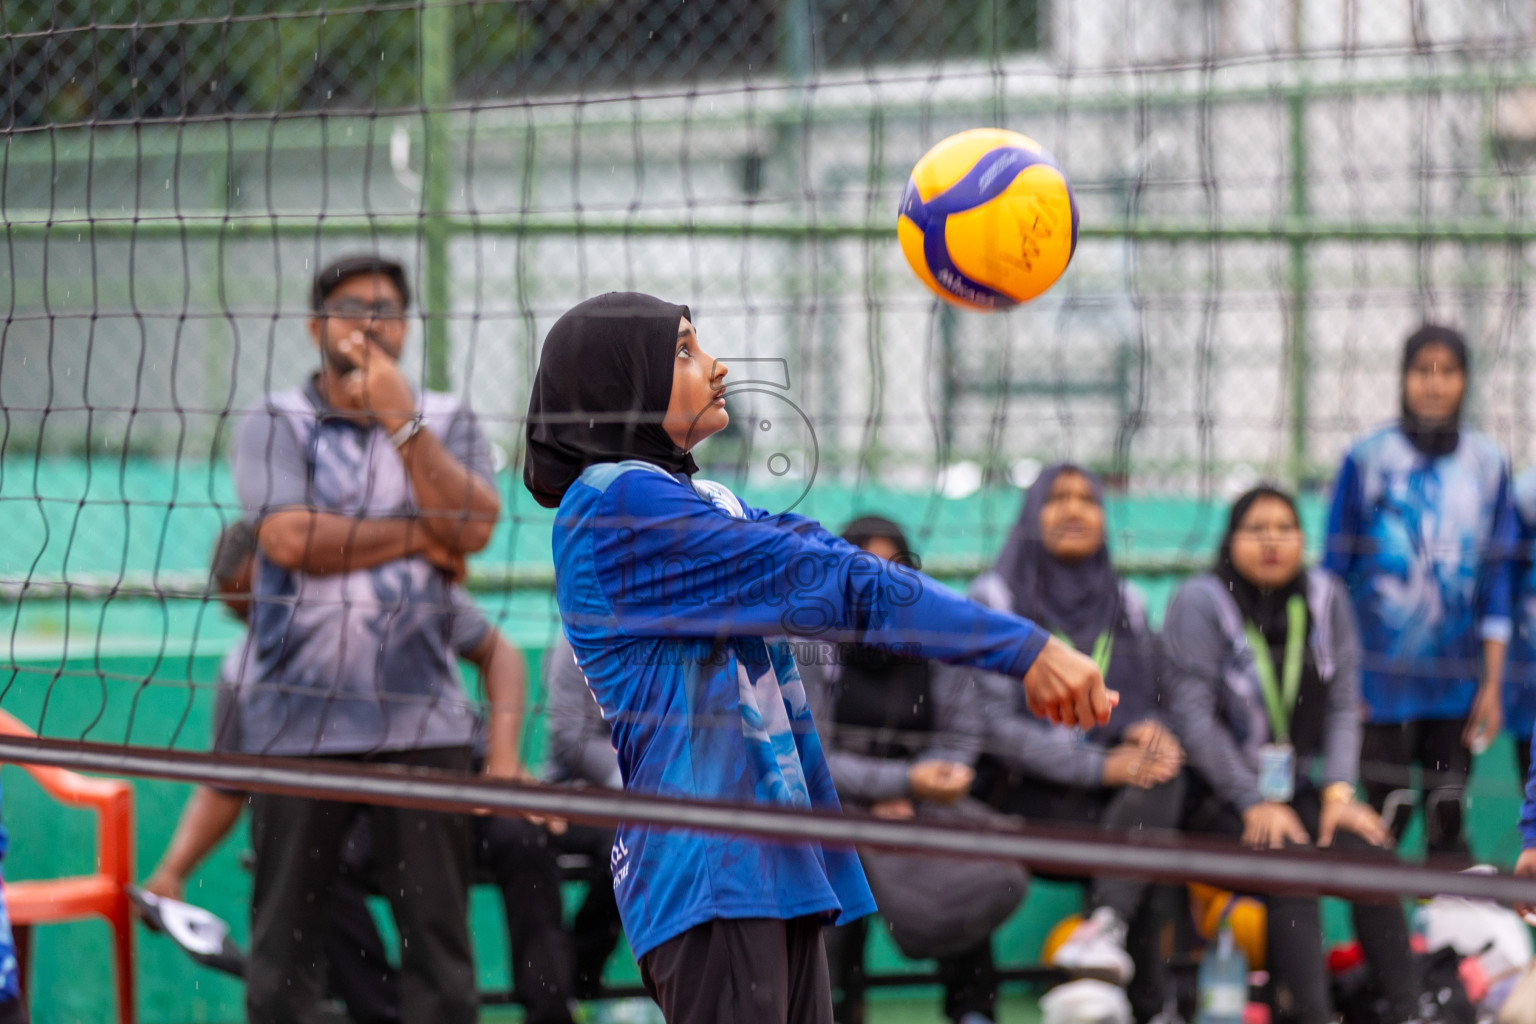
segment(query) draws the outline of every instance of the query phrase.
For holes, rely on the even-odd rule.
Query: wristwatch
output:
[[[409,420],[398,429],[390,435],[390,441],[397,450],[418,433],[423,426],[421,418],[417,417]]]
[[[1325,803],[1350,803],[1356,799],[1356,789],[1354,783],[1340,781],[1327,785],[1322,792],[1322,798]]]

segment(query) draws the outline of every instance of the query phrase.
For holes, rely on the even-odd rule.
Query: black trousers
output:
[[[847,925],[825,929],[824,937],[829,973],[833,990],[833,1016],[837,1024],[862,1024],[865,1018],[865,956],[870,918],[862,918]],[[944,990],[944,1014],[953,1021],[970,1011],[990,1018],[994,1016],[998,984],[990,937],[968,950],[936,961],[937,973]]]
[[[718,919],[703,923],[645,953],[639,960],[642,982],[671,1024],[832,1024],[831,994],[819,918],[804,917],[789,920],[763,919]]]
[[[601,987],[605,965],[617,946],[622,935],[622,924],[613,888],[610,858],[614,840],[614,830],[610,828],[570,824],[564,833],[552,838],[555,849],[562,854],[580,854],[586,858],[589,866],[584,877],[588,888],[570,928],[574,957],[574,996],[579,999],[590,999],[597,995]]]
[[[1466,719],[1450,719],[1388,724],[1368,723],[1364,726],[1360,769],[1368,798],[1396,837],[1400,840],[1416,805],[1410,767],[1416,764],[1420,767],[1428,854],[1443,866],[1468,867],[1472,861],[1464,833],[1465,792],[1472,756],[1462,742]]]
[[[1185,773],[1155,787],[1079,788],[1008,774],[994,773],[978,772],[978,780],[989,777],[990,800],[999,810],[1031,820],[1093,826],[1116,831],[1177,830],[1183,816],[1188,782]],[[1175,951],[1187,948],[1192,940],[1184,923],[1187,897],[1181,886],[1156,886],[1135,878],[1097,877],[1088,882],[1087,911],[1109,906],[1128,927],[1126,947],[1136,970],[1126,992],[1136,1021],[1144,1023],[1164,1010],[1175,981],[1167,965]],[[1191,993],[1179,993],[1183,1003],[1190,1003]],[[1059,880],[1062,876],[1036,873],[1041,877]]]
[[[467,817],[381,805],[363,808],[359,805],[258,793],[252,797],[251,830],[254,853],[251,946],[246,975],[248,1019],[255,1024],[309,1024],[323,1020],[325,947],[330,891],[338,875],[343,845],[357,813],[367,813],[373,821],[379,880],[401,934],[400,1018],[408,1024],[470,1024],[477,1019],[478,1004],[467,924],[467,896],[471,847],[470,823]],[[468,747],[371,755],[366,760],[466,771],[471,760]]]
[[[397,1024],[400,1020],[399,974],[390,963],[379,930],[366,902],[368,894],[379,889],[374,879],[374,857],[371,816],[359,812],[346,839],[337,878],[332,886],[324,946],[330,993],[343,1000],[353,1024]]]
[[[572,940],[563,927],[557,852],[571,852],[563,837],[554,838],[543,828],[518,818],[485,817],[473,819],[476,875],[491,877],[502,894],[509,936],[514,993],[525,1009],[528,1024],[570,1024]],[[347,838],[338,877],[333,889],[326,948],[331,992],[345,1003],[354,1024],[392,1024],[400,1020],[398,981],[366,902],[367,893],[377,889],[372,821],[360,814]],[[597,926],[607,938],[584,943],[596,961],[594,989],[600,984],[603,965],[622,934],[607,865],[613,831],[587,828],[573,845],[594,847],[588,857],[600,854],[601,879],[595,879],[586,902],[612,906],[611,923]],[[584,904],[582,910],[591,917],[602,917]],[[605,833],[608,841],[597,849]]]
[[[1319,901],[1314,897],[1253,894],[1265,900],[1267,965],[1272,984],[1272,1011],[1277,1024],[1328,1024],[1334,1019],[1323,948]],[[1417,1017],[1417,999],[1406,918],[1396,900],[1383,903],[1354,902],[1351,908],[1355,932],[1379,988],[1389,1003],[1393,1021],[1408,1021]],[[1244,827],[1237,808],[1219,799],[1197,779],[1192,785],[1191,802],[1185,825],[1188,830],[1239,837]],[[1315,786],[1301,785],[1290,804],[1310,836],[1317,837],[1322,800]],[[1361,857],[1393,861],[1392,852],[1374,847],[1358,836],[1340,829],[1335,836],[1332,848]]]
[[[550,835],[544,827],[522,819],[497,816],[476,819],[476,861],[481,870],[490,872],[503,897],[511,952],[514,989],[519,1002],[525,1007],[527,1024],[571,1024],[569,1000],[573,989],[571,939],[564,927],[560,892],[561,874]]]

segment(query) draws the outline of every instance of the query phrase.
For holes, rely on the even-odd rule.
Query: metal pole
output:
[[[449,389],[449,343],[447,315],[450,307],[450,282],[449,245],[452,234],[448,219],[448,202],[450,167],[449,111],[453,98],[452,73],[453,9],[437,0],[426,0],[420,10],[420,61],[422,117],[425,137],[421,208],[423,307],[425,327],[426,387],[435,390]]]
[[[864,846],[956,857],[1006,859],[1074,876],[1108,875],[1172,881],[1201,881],[1229,888],[1356,897],[1453,895],[1510,902],[1536,901],[1536,880],[1432,869],[1385,859],[1349,857],[1314,849],[1257,853],[1215,840],[1153,831],[1127,834],[1082,827],[1004,824],[960,829],[946,823],[900,822],[759,804],[736,805],[603,790],[508,782],[473,775],[416,769],[381,771],[376,766],[279,757],[230,756],[21,736],[0,736],[0,760],[188,782],[234,789],[464,813],[479,810],[505,815],[537,814],[596,824],[622,821],[790,842],[819,842],[833,847]]]
[[[1294,234],[1289,241],[1288,282],[1290,294],[1290,329],[1288,343],[1288,366],[1290,382],[1290,414],[1289,477],[1294,484],[1302,484],[1307,473],[1307,447],[1309,383],[1308,320],[1309,288],[1309,240],[1304,234]],[[1305,224],[1308,218],[1307,167],[1308,162],[1305,125],[1306,104],[1303,92],[1289,95],[1286,102],[1289,124],[1289,214],[1294,224]]]

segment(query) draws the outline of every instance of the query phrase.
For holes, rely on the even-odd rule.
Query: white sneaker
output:
[[[1104,973],[1106,978],[1121,986],[1127,985],[1134,975],[1133,963],[1125,948],[1127,926],[1110,907],[1100,907],[1076,927],[1068,938],[1057,950],[1051,960],[1052,965],[1070,970],[1092,970]]]

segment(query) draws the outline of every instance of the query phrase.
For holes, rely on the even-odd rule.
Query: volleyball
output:
[[[1079,214],[1070,183],[1056,162],[1035,140],[1016,132],[988,128],[964,131],[939,142],[918,161],[905,188],[898,219],[898,237],[905,256],[918,278],[942,298],[967,309],[1003,310],[1041,295],[1061,277],[1074,253],[1078,234]]]

